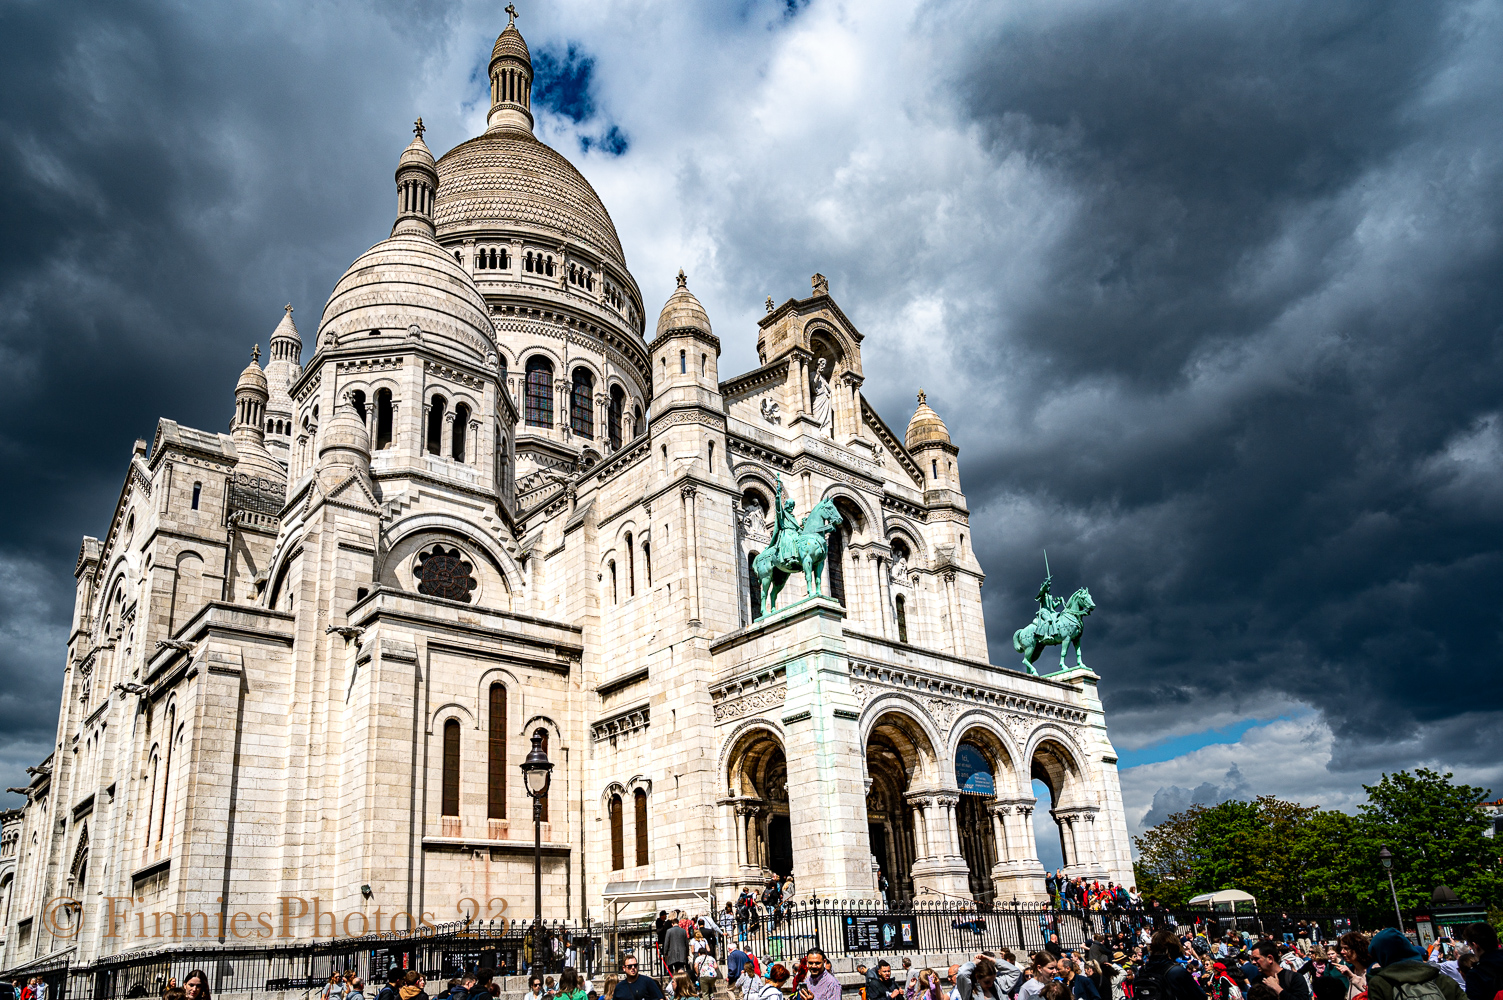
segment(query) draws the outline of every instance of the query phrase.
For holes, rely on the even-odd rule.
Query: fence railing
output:
[[[319,990],[331,974],[352,970],[367,981],[367,996],[379,990],[390,967],[420,970],[432,983],[430,994],[438,992],[440,982],[484,966],[504,975],[558,974],[567,963],[588,974],[619,973],[622,957],[634,955],[646,974],[666,974],[654,923],[544,923],[544,947],[535,949],[532,925],[521,920],[445,924],[413,934],[385,934],[261,947],[183,943],[101,959],[89,965],[51,968],[46,972],[55,1000],[121,1000],[158,995],[170,979],[182,983],[193,969],[207,973],[212,993]],[[857,961],[876,956],[962,955],[1009,949],[1020,957],[1043,949],[1053,934],[1064,949],[1081,949],[1089,939],[1171,924],[1186,927],[1198,925],[1218,935],[1232,928],[1279,937],[1287,926],[1314,925],[1327,940],[1356,927],[1354,914],[1337,911],[1234,912],[1207,908],[1058,909],[1045,905],[958,905],[952,902],[888,906],[873,902],[812,899],[736,911],[728,934],[713,934],[719,958],[738,945],[769,962],[793,963],[811,948]]]

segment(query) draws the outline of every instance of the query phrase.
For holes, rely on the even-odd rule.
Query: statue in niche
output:
[[[901,585],[907,585],[909,573],[907,554],[899,550],[889,565],[891,581]]]
[[[751,537],[762,538],[767,536],[768,532],[765,513],[760,503],[754,501],[748,503],[742,517],[742,525],[744,534]]]
[[[820,357],[813,380],[813,393],[812,414],[822,434],[833,439],[833,400],[831,386],[825,373],[829,363],[827,359]]]

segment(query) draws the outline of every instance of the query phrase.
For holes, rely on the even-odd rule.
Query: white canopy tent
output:
[[[1219,910],[1234,911],[1239,908],[1239,904],[1247,903],[1253,908],[1257,907],[1255,897],[1244,891],[1233,889],[1225,889],[1216,892],[1197,895],[1189,900],[1189,904],[1193,906],[1207,906]]]

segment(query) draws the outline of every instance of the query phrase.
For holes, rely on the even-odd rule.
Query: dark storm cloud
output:
[[[395,159],[408,138],[405,88],[421,75],[420,56],[435,27],[420,6],[408,5],[403,19],[349,18],[339,5],[238,10],[211,5],[9,3],[0,12],[0,174],[6,179],[0,214],[0,447],[9,479],[0,505],[0,759],[7,785],[20,781],[19,765],[45,757],[53,740],[66,632],[73,601],[71,571],[83,533],[102,535],[119,492],[133,438],[150,438],[159,415],[209,430],[227,429],[235,375],[255,342],[265,343],[289,298],[308,339],[327,291],[349,260],[380,237]],[[375,59],[387,73],[356,72]]]
[[[1496,75],[1500,38],[1495,8],[1401,3],[1072,5],[1005,19],[968,51],[952,81],[996,156],[1021,155],[1049,171],[1078,199],[1080,212],[1047,271],[1046,291],[1010,324],[1001,352],[995,326],[977,315],[968,347],[977,365],[1020,364],[1011,378],[992,367],[1022,412],[1040,414],[1022,433],[988,435],[979,427],[965,468],[973,512],[1052,516],[978,541],[983,565],[1003,567],[987,584],[994,661],[1007,662],[1044,543],[1063,582],[1089,582],[1102,612],[1087,631],[1108,706],[1138,740],[1161,727],[1197,728],[1194,715],[1294,700],[1319,707],[1338,736],[1335,758],[1401,766],[1426,755],[1491,763],[1496,753],[1461,714],[1503,712],[1498,408],[1503,399],[1503,112]]]

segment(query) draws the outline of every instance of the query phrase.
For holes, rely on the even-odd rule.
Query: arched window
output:
[[[625,544],[627,552],[627,572],[628,592],[629,596],[635,596],[635,555],[633,545],[633,536],[629,531],[625,537]]]
[[[506,248],[502,248],[499,252],[499,267],[504,270],[510,267],[509,253]]]
[[[534,258],[532,252],[529,251],[524,254],[524,270],[528,273],[532,273],[534,270]]]
[[[442,776],[442,792],[441,815],[457,817],[459,813],[460,749],[461,726],[457,720],[451,719],[445,723],[443,733]]]
[[[610,391],[607,418],[608,425],[607,432],[609,445],[613,449],[619,449],[622,445],[621,433],[625,398],[624,390],[618,385],[613,385]]]
[[[507,693],[503,684],[492,683],[489,693],[488,745],[488,819],[506,818],[506,731]]]
[[[467,453],[466,449],[468,424],[471,416],[470,408],[464,403],[456,405],[451,447],[451,455],[454,460],[462,462],[466,461]]]
[[[442,451],[442,430],[447,403],[446,399],[442,396],[435,395],[432,399],[429,408],[426,435],[426,449],[429,454],[440,455]]]
[[[642,433],[643,429],[642,424],[642,412],[640,406],[636,405],[633,410],[633,416],[632,433],[634,438]]]
[[[843,606],[846,602],[843,557],[845,542],[843,531],[838,527],[828,535],[826,563],[828,570],[830,596]]]
[[[156,796],[160,763],[159,754],[153,753],[151,759],[151,780],[145,831],[146,831],[145,846],[149,846],[152,839],[152,830],[157,798]]]
[[[545,270],[546,275],[550,277],[554,277],[554,263],[553,259],[550,255],[546,257]]]
[[[680,352],[680,374],[686,374],[687,370],[687,366],[686,351],[682,350]]]
[[[504,354],[498,356],[499,376],[503,392],[507,391],[506,386],[506,382],[508,375],[508,363]]]
[[[391,446],[393,435],[393,404],[391,390],[382,388],[376,391],[375,449],[380,450]]]
[[[613,871],[624,869],[624,839],[622,805],[622,800],[620,794],[616,794],[611,797],[608,808],[611,840],[611,865]]]
[[[549,428],[553,427],[553,405],[552,401],[553,385],[553,365],[546,357],[532,357],[526,364],[525,420],[528,425]]]
[[[593,395],[594,383],[593,374],[585,367],[577,367],[573,373],[573,378],[571,414],[571,429],[575,434],[585,438],[593,438]]]
[[[360,390],[355,390],[350,395],[350,403],[363,424],[366,420],[367,412],[365,391]]]
[[[637,789],[634,795],[635,814],[634,819],[634,827],[636,846],[636,865],[641,866],[649,864],[648,849],[648,825],[647,794],[643,789]]]
[[[649,543],[644,541],[641,546],[644,558],[644,570],[646,586],[650,588],[652,584],[651,552]]]
[[[906,616],[906,604],[905,599],[902,595],[898,595],[895,602],[896,608],[896,619],[898,635],[898,640],[903,643],[908,643],[908,634]]]
[[[748,591],[750,595],[751,609],[751,618],[754,622],[761,614],[761,603],[760,580],[755,568],[755,560],[759,552],[754,551],[747,554],[747,575]]]
[[[200,505],[202,486],[202,482],[195,482],[193,485],[191,503],[191,509],[198,510]]]
[[[618,603],[618,590],[616,561],[610,560],[608,566],[610,582],[611,601],[613,605]]]
[[[463,255],[459,250],[454,251],[454,255],[456,263],[463,264]]]

